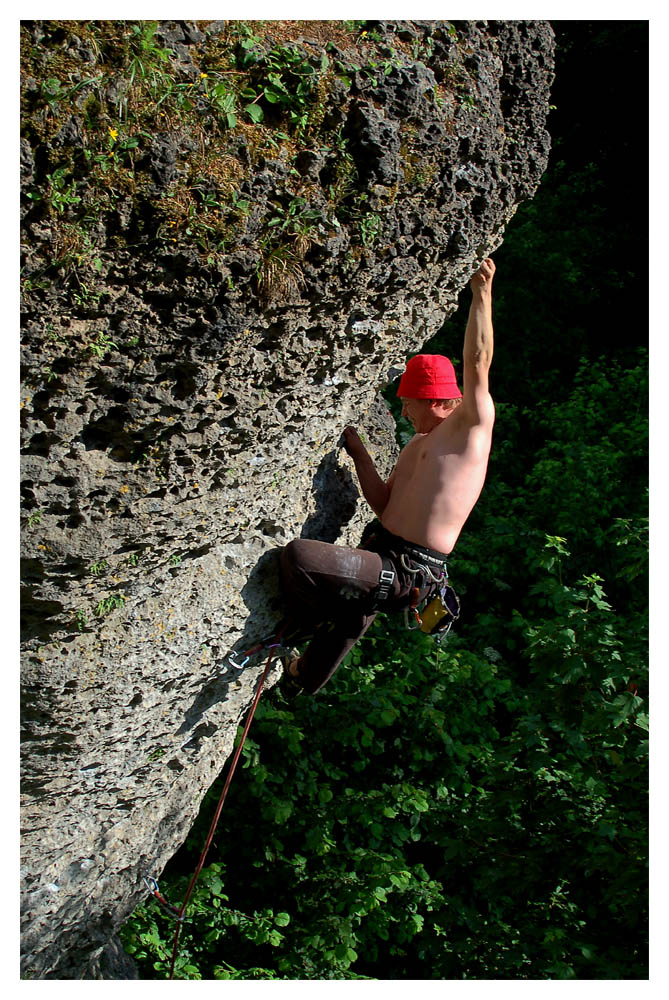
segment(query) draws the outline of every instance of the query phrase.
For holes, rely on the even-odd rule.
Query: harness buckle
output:
[[[375,594],[376,600],[386,600],[390,595],[395,581],[396,575],[394,570],[382,569],[379,578],[379,584]]]

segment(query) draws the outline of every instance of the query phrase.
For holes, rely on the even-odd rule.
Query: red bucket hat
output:
[[[410,359],[407,364],[398,389],[397,396],[412,399],[454,399],[462,396],[457,384],[454,367],[449,359],[444,356],[436,355],[419,354]]]

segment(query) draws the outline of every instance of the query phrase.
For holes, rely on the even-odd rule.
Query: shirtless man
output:
[[[416,434],[401,452],[396,466],[387,482],[382,482],[355,429],[346,427],[347,450],[354,461],[363,494],[385,528],[409,541],[449,554],[481,492],[486,474],[494,420],[494,405],[488,389],[488,373],[493,355],[492,284],[495,268],[492,259],[486,259],[470,284],[473,294],[463,351],[463,394],[459,391],[452,366],[446,357],[418,355],[409,362],[397,393],[403,402],[402,413],[412,423]]]
[[[327,682],[351,647],[370,625],[380,607],[390,613],[408,606],[409,595],[432,596],[435,572],[445,578],[446,560],[482,490],[486,474],[494,421],[494,405],[488,389],[488,375],[493,353],[492,288],[495,265],[488,257],[471,281],[472,299],[463,348],[463,392],[459,390],[451,361],[439,355],[417,355],[408,362],[398,390],[403,413],[417,432],[401,452],[390,478],[383,482],[354,427],[345,428],[346,449],[353,459],[363,495],[381,523],[381,527],[358,550],[302,538],[288,544],[282,554],[282,571],[287,592],[317,615],[321,623],[305,654],[286,663],[287,678],[314,694]],[[372,606],[381,586],[383,600]]]

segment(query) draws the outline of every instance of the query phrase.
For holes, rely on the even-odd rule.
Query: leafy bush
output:
[[[443,651],[420,633],[406,634],[395,619],[379,619],[322,695],[288,704],[274,691],[263,699],[216,837],[216,860],[205,872],[183,935],[179,977],[321,979],[376,978],[644,978],[642,944],[646,728],[644,666],[624,655],[619,623],[596,576],[567,585],[562,578],[567,554],[560,539],[548,539],[525,616],[516,613],[511,625],[519,643],[513,659],[491,647],[475,654],[456,636]],[[139,909],[125,931],[126,946],[148,976],[166,974],[161,950],[169,953],[170,921],[153,902]],[[218,790],[217,786],[174,866],[183,871],[194,866]],[[165,876],[175,901],[185,892],[185,876]],[[521,660],[527,669],[524,684],[517,680]]]

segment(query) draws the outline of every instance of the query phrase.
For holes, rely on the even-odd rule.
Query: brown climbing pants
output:
[[[392,565],[395,575],[392,592],[380,609],[389,613],[402,611],[417,600],[422,601],[436,590],[434,582],[405,568],[418,565],[400,558],[407,542],[380,528],[378,533],[365,543],[369,548],[353,548],[307,539],[296,539],[287,544],[280,555],[283,587],[289,610],[289,618],[308,618],[312,625],[313,637],[302,656],[300,666],[300,681],[308,692],[315,694],[328,682],[346,655],[372,624],[378,612],[374,605],[374,596],[378,587],[383,563],[380,552]]]

